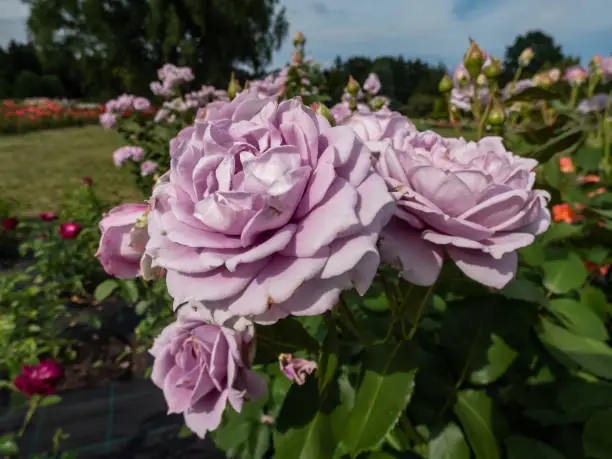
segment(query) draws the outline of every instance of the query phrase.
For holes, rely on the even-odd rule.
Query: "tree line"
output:
[[[231,71],[241,80],[264,76],[273,55],[287,37],[288,25],[285,12],[277,0],[102,0],[22,0],[30,5],[31,13],[27,23],[30,41],[26,43],[11,43],[0,51],[0,98],[20,98],[37,96],[70,98],[103,101],[122,92],[150,95],[149,82],[156,78],[156,69],[166,62],[193,67],[198,84],[212,84],[218,87],[226,87]],[[345,59],[337,58],[332,66],[325,70],[329,90],[334,100],[339,100],[349,75],[362,82],[371,71],[377,73],[381,79],[384,95],[390,97],[396,107],[406,107],[414,115],[431,113],[438,95],[438,82],[446,71],[445,66],[399,56],[387,56],[372,58],[356,56]],[[530,45],[535,51],[535,57],[526,76],[543,66],[568,65],[577,62],[576,58],[567,56],[551,36],[541,31],[532,31],[517,37],[505,52],[506,81],[511,79],[521,51]]]

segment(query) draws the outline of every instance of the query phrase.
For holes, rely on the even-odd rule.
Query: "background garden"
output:
[[[360,459],[424,458],[435,459],[610,459],[612,455],[609,427],[612,423],[612,294],[609,271],[612,258],[612,97],[612,57],[593,56],[589,62],[565,54],[560,43],[543,31],[525,31],[498,57],[486,53],[487,44],[468,40],[455,68],[392,56],[339,58],[324,67],[308,56],[308,36],[288,36],[288,22],[279,0],[196,2],[177,0],[92,1],[30,0],[29,43],[11,43],[0,51],[0,406],[0,456],[25,458],[122,457]],[[184,129],[201,120],[210,123],[251,95],[281,101],[300,96],[300,101],[332,125],[350,127],[379,160],[381,142],[436,158],[442,144],[446,152],[463,148],[504,148],[516,155],[512,161],[486,155],[468,165],[516,187],[516,196],[529,196],[535,187],[550,210],[549,223],[534,224],[533,210],[507,215],[507,208],[495,210],[507,220],[496,226],[482,222],[506,252],[518,253],[518,268],[498,286],[449,260],[429,283],[386,259],[364,297],[348,290],[333,309],[318,315],[255,322],[256,352],[247,366],[266,376],[268,395],[245,403],[240,415],[228,407],[219,426],[202,440],[185,426],[181,414],[169,415],[164,393],[151,382],[153,341],[174,318],[173,299],[159,270],[150,277],[120,240],[148,223],[128,208],[115,206],[131,202],[143,208],[153,189],[180,168],[170,153],[185,142]],[[272,54],[287,40],[295,47],[283,68],[270,69]],[[519,213],[523,226],[512,234],[507,229]],[[502,147],[486,144],[489,135],[504,138]],[[430,206],[443,214],[442,196]],[[112,243],[109,228],[121,236]]]

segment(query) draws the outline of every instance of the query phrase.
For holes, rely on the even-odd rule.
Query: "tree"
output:
[[[518,68],[519,58],[524,49],[531,47],[535,54],[530,64],[525,70],[526,76],[530,76],[546,64],[551,65],[555,65],[564,60],[565,56],[560,45],[557,45],[553,37],[539,30],[534,30],[522,35],[517,36],[513,44],[506,48],[505,61],[505,77],[510,80]]]
[[[66,58],[65,52],[71,53],[83,75],[82,84],[85,90],[94,86],[99,90],[102,81],[117,92],[122,89],[134,92],[144,92],[155,75],[155,70],[166,62],[192,66],[200,81],[221,85],[225,83],[235,65],[247,66],[257,72],[269,63],[273,51],[279,48],[288,28],[284,9],[278,6],[280,0],[22,0],[32,6],[27,28],[45,69],[50,69],[59,61]]]

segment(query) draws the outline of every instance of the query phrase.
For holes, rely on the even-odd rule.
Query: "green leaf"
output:
[[[46,407],[54,405],[60,403],[62,399],[62,397],[58,395],[55,394],[53,395],[46,396],[42,398],[39,406],[42,407]]]
[[[139,292],[138,287],[133,279],[123,279],[119,282],[121,282],[121,286],[126,300],[131,303],[137,303],[139,296]]]
[[[465,390],[457,393],[457,399],[454,410],[462,425],[476,458],[477,459],[500,459],[500,453],[493,430],[492,423],[493,405],[491,400],[484,392],[473,390]]]
[[[525,301],[539,304],[543,304],[546,300],[546,292],[542,287],[526,279],[514,279],[503,288],[500,293],[507,298]]]
[[[555,449],[548,445],[540,441],[519,435],[513,435],[505,440],[507,455],[507,459],[566,459],[565,456]]]
[[[574,252],[568,252],[566,259],[558,259],[545,262],[542,267],[544,272],[544,277],[543,282],[545,287],[551,292],[559,294],[566,293],[582,286],[588,277],[588,272],[580,258]]]
[[[364,307],[372,311],[379,311],[377,312],[385,311],[389,309],[389,303],[386,296],[383,288],[380,284],[380,282],[375,281],[362,299],[362,303]]]
[[[109,279],[104,281],[95,288],[94,295],[94,299],[99,302],[103,301],[107,298],[119,287],[119,283],[114,279]]]
[[[413,393],[417,368],[417,350],[412,342],[403,342],[397,345],[392,346],[385,344],[373,346],[366,350],[364,360],[364,375],[356,394],[355,405],[347,419],[343,437],[343,441],[354,458],[361,452],[369,450],[377,446],[394,426],[408,403]]]
[[[186,438],[190,437],[194,435],[193,431],[186,426],[187,425],[182,425],[178,433],[178,438]]]
[[[8,433],[0,437],[0,454],[6,456],[17,456],[19,453],[19,448],[15,440],[15,433]]]
[[[523,261],[527,264],[531,266],[538,267],[544,263],[545,259],[545,252],[543,247],[539,238],[537,241],[526,247],[519,249],[519,254]]]
[[[141,300],[135,305],[134,309],[137,315],[144,315],[146,311],[150,306],[151,305],[151,301],[145,300]]]
[[[556,358],[563,357],[565,359],[559,359],[562,363],[567,364],[566,359],[581,367],[597,376],[612,380],[612,349],[606,344],[601,341],[575,335],[563,328],[552,323],[546,319],[542,319],[539,334],[540,339],[549,349]]]
[[[603,148],[599,148],[586,145],[584,145],[576,151],[576,152],[573,156],[573,162],[578,168],[583,169],[589,171],[597,171],[600,163],[603,156]]]
[[[580,235],[582,232],[582,227],[579,225],[573,225],[563,222],[552,222],[548,230],[537,239],[541,244],[546,245],[552,242],[565,240],[572,237]]]
[[[610,434],[610,428],[612,425],[612,408],[599,412],[592,416],[587,422],[584,428],[583,437],[583,444],[586,457],[596,459],[612,459],[612,437]]]
[[[291,353],[302,350],[313,352],[318,352],[319,348],[319,344],[304,328],[300,322],[290,317],[278,321],[272,325],[260,326],[256,325],[257,347],[255,363],[268,363],[276,361],[280,353]]]
[[[599,340],[608,340],[608,335],[605,324],[601,320],[591,309],[577,301],[569,298],[560,298],[549,301],[547,308],[552,314],[574,334],[583,336]]]
[[[331,458],[337,446],[330,420],[331,414],[341,401],[337,384],[329,384],[321,395],[319,392],[315,378],[308,378],[304,386],[292,385],[283,404],[281,411],[277,420],[278,437],[275,442],[275,459],[310,459]]]
[[[393,455],[389,453],[382,451],[374,451],[376,452],[371,452],[367,457],[367,459],[396,459],[396,456]]]
[[[467,444],[463,433],[459,426],[453,422],[449,422],[442,430],[429,441],[429,450],[428,459],[470,459],[470,450]]]
[[[331,322],[321,350],[321,355],[318,367],[319,367],[317,375],[319,392],[320,390],[321,392],[334,376],[338,365],[338,358],[339,346],[337,332],[335,324]]]
[[[546,162],[556,154],[571,149],[577,149],[584,143],[585,137],[583,130],[580,127],[565,131],[564,133],[552,139],[547,143],[531,152],[529,156],[536,159],[542,163]]]
[[[469,379],[472,383],[485,385],[493,382],[500,378],[508,369],[518,355],[518,352],[506,344],[502,338],[494,334],[490,335],[491,343],[487,350],[487,357],[488,363],[472,373]]]
[[[580,291],[580,300],[582,304],[586,306],[599,315],[602,320],[607,320],[612,314],[612,306],[607,300],[605,293],[601,290],[591,285],[587,285]]]

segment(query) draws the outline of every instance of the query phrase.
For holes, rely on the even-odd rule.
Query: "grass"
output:
[[[135,187],[132,178],[127,170],[115,169],[112,160],[112,152],[123,143],[116,131],[102,129],[100,126],[87,126],[35,132],[25,134],[0,137],[0,198],[11,198],[19,202],[19,216],[34,216],[44,210],[56,210],[58,201],[61,197],[60,191],[82,186],[81,177],[88,176],[92,178],[96,187],[110,197],[116,196],[123,202],[131,201],[140,202],[142,197]],[[432,127],[441,135],[448,137],[456,137],[454,129],[445,127]],[[467,131],[462,134],[468,139],[474,138],[474,132]]]
[[[25,134],[0,137],[0,198],[13,198],[19,203],[18,215],[23,216],[32,216],[41,211],[56,209],[61,190],[67,190],[81,185],[81,177],[88,176],[92,178],[96,187],[111,197],[116,194],[122,201],[142,201],[142,197],[134,186],[132,178],[127,170],[117,170],[112,163],[112,152],[123,143],[116,132],[104,129],[99,126],[88,126],[35,132]]]

